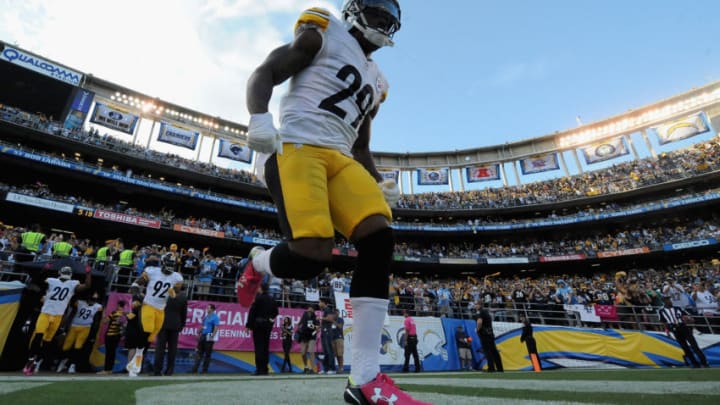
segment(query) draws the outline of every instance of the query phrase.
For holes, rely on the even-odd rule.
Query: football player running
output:
[[[274,50],[252,75],[247,85],[247,105],[251,116],[248,127],[248,145],[261,154],[268,155],[264,167],[265,182],[278,208],[280,226],[287,240],[271,249],[253,248],[242,276],[238,281],[238,302],[244,306],[251,306],[264,275],[308,280],[317,276],[331,263],[335,229],[354,243],[358,251],[358,267],[353,276],[350,294],[353,311],[352,368],[344,398],[350,404],[422,404],[395,386],[392,380],[380,372],[380,337],[388,305],[388,285],[394,242],[390,224],[392,216],[390,207],[401,197],[397,184],[384,180],[376,168],[369,149],[371,123],[387,95],[388,83],[370,54],[383,47],[393,45],[392,37],[400,28],[400,8],[397,0],[348,0],[342,7],[342,21],[321,8],[311,8],[302,13],[295,26],[294,41]],[[280,129],[275,128],[268,106],[274,87],[291,78],[288,92],[281,102]]]
[[[81,352],[88,338],[93,325],[97,318],[97,315],[101,314],[103,309],[102,305],[97,302],[99,297],[96,291],[86,300],[82,299],[78,299],[76,303],[76,310],[68,333],[64,341],[62,349],[62,359],[57,368],[58,373],[63,372],[69,360],[68,373],[73,374],[76,372],[76,366],[81,360]]]
[[[144,271],[132,287],[147,286],[140,313],[141,325],[144,333],[147,337],[148,346],[153,342],[160,331],[164,320],[164,310],[169,297],[174,297],[177,291],[181,289],[183,282],[183,278],[181,274],[175,271],[177,259],[174,253],[170,252],[165,254],[159,262],[157,256],[152,256],[147,259]],[[129,376],[134,377],[141,372],[144,349],[139,347],[126,366]]]
[[[71,267],[65,266],[60,269],[58,278],[49,277],[44,281],[49,286],[44,297],[41,312],[36,322],[30,345],[30,356],[23,370],[24,375],[31,375],[37,373],[50,346],[49,343],[53,340],[62,321],[68,305],[74,294],[87,289],[91,286],[91,266],[85,266],[86,277],[83,283],[72,279],[73,271]]]

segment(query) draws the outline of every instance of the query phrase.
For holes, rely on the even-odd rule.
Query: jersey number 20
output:
[[[58,286],[54,287],[50,296],[50,299],[54,301],[64,301],[67,297],[69,293],[69,288],[65,287],[56,287]]]

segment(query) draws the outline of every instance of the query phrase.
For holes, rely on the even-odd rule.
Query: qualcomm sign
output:
[[[0,55],[0,59],[53,78],[75,86],[79,86],[83,76],[81,73],[62,67],[33,55],[24,52],[11,47],[6,47]]]

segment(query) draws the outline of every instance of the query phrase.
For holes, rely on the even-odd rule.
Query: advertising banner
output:
[[[651,129],[657,134],[658,140],[661,145],[677,141],[708,132],[709,128],[704,118],[704,114],[700,112],[684,118],[665,123]]]
[[[487,257],[487,264],[520,264],[529,263],[529,259],[526,257],[505,257],[495,258]]]
[[[218,152],[218,156],[241,162],[250,163],[252,159],[252,150],[245,145],[240,144],[220,139],[219,147]]]
[[[211,303],[215,305],[220,322],[218,333],[218,338],[214,345],[214,350],[254,351],[254,346],[252,338],[252,332],[245,328],[247,320],[249,309],[235,303],[213,302],[207,301],[189,300],[188,305],[186,323],[185,328],[180,332],[178,348],[183,349],[194,349],[197,345],[207,305]],[[283,319],[286,315],[291,318],[293,327],[297,326],[305,309],[279,308],[279,315],[276,319],[271,332],[270,351],[275,352],[282,352],[281,328]],[[107,308],[112,309],[116,308],[117,302],[121,299],[131,303],[131,296],[127,294],[111,293],[108,299]],[[292,352],[300,351],[298,342],[293,342]]]
[[[587,255],[583,254],[573,254],[571,255],[546,256],[540,256],[539,259],[540,262],[557,262],[564,261],[585,260]]]
[[[647,247],[640,247],[642,248],[625,249],[613,251],[602,251],[597,253],[597,258],[605,258],[623,256],[631,255],[644,254],[650,253],[650,249]]]
[[[684,366],[683,352],[675,341],[662,333],[641,331],[542,325],[533,324],[534,335],[543,369],[595,367],[600,368],[648,368]],[[475,321],[449,318],[413,317],[417,329],[418,343],[417,347],[424,371],[447,371],[460,369],[455,333],[461,329],[471,340],[472,365],[476,369],[484,369],[488,366],[475,327]],[[220,322],[218,341],[214,345],[215,351],[210,371],[219,373],[252,371],[254,367],[252,333],[245,328],[248,310],[238,304],[214,302]],[[525,344],[521,340],[523,324],[497,321],[492,324],[498,347],[505,370],[533,370]],[[383,371],[400,371],[404,361],[404,348],[407,340],[402,316],[389,316],[383,326],[379,344],[380,362]],[[181,351],[176,364],[176,372],[187,371],[194,361],[192,357],[208,302],[204,301],[189,301],[186,326],[181,333],[179,347]],[[294,329],[299,322],[304,309],[281,308],[270,335],[271,371],[277,373],[282,362],[282,349],[280,327],[283,317],[289,316]],[[720,337],[708,334],[695,337],[712,366],[716,366],[720,357]],[[344,318],[345,366],[351,366],[352,355],[353,321],[342,309],[340,315]],[[128,294],[111,293],[107,307],[109,311],[115,310],[118,299],[131,300]],[[115,365],[118,371],[124,368],[126,361],[120,352],[121,360]],[[293,361],[298,373],[302,371],[302,363]],[[104,330],[100,330],[98,342],[103,345]],[[293,341],[292,352],[297,353],[300,345]],[[604,319],[609,310],[596,313]],[[95,364],[102,364],[102,358],[95,357]],[[182,350],[188,350],[187,360]]]
[[[114,212],[100,209],[96,209],[93,214],[93,218],[109,221],[150,228],[159,229],[161,226],[161,221],[127,214]]]
[[[449,168],[422,168],[417,170],[417,179],[418,185],[445,185],[449,184]]]
[[[258,244],[268,246],[274,246],[280,243],[280,241],[271,239],[256,237],[244,236],[242,239],[244,242],[254,244]]]
[[[439,259],[439,263],[442,264],[452,264],[471,265],[478,264],[478,260],[474,258],[470,258],[448,257],[442,257],[440,258]]]
[[[531,174],[560,169],[557,154],[556,152],[551,153],[536,155],[525,159],[521,159],[520,162],[521,170],[523,175]]]
[[[663,248],[664,251],[670,251],[686,249],[708,246],[717,244],[717,240],[713,238],[709,238],[707,239],[703,239],[691,241],[682,242],[667,244],[664,245]]]
[[[41,74],[74,86],[79,86],[83,78],[83,74],[55,63],[7,45],[0,54],[0,59]]]
[[[175,231],[182,232],[199,235],[212,237],[219,238],[224,238],[224,232],[220,231],[216,231],[212,229],[206,229],[188,226],[179,224],[175,224],[172,229]]]
[[[466,174],[466,178],[468,183],[480,182],[481,181],[500,180],[500,169],[499,164],[493,164],[489,165],[482,165],[467,167],[465,168]]]
[[[580,148],[587,164],[591,164],[609,160],[625,155],[629,155],[629,151],[625,143],[623,136],[612,138],[587,146]]]
[[[90,122],[115,130],[128,134],[133,134],[136,126],[139,121],[139,116],[132,114],[127,111],[98,102],[95,107],[91,115]]]
[[[196,146],[200,136],[199,132],[193,131],[188,129],[162,122],[160,128],[158,136],[158,141],[194,150]]]
[[[16,193],[12,192],[8,192],[6,196],[6,201],[14,202],[20,204],[33,206],[46,209],[68,213],[73,212],[74,205],[46,199]]]
[[[94,97],[94,93],[88,90],[79,88],[75,90],[73,100],[72,102],[64,123],[64,128],[71,130],[82,128],[87,114],[90,110]]]

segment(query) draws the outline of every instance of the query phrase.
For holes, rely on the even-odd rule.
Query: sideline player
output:
[[[36,322],[30,345],[30,356],[23,370],[24,375],[31,375],[37,373],[49,348],[49,344],[53,339],[61,323],[68,305],[74,294],[87,289],[91,286],[91,267],[86,266],[86,277],[84,283],[72,279],[73,271],[71,267],[65,266],[60,269],[58,278],[49,277],[44,281],[49,285],[44,297],[41,312]]]
[[[133,286],[146,285],[146,291],[140,313],[142,329],[147,337],[148,345],[153,342],[162,327],[164,319],[164,310],[169,297],[174,297],[177,291],[181,289],[184,277],[175,271],[177,259],[174,253],[170,252],[164,255],[159,263],[156,256],[152,256],[147,259],[144,271]],[[138,348],[126,367],[130,376],[136,376],[141,371],[144,348]]]
[[[78,299],[76,303],[76,310],[68,333],[64,341],[62,349],[62,359],[59,364],[56,371],[59,373],[64,371],[69,360],[68,373],[73,374],[76,372],[76,366],[81,360],[82,349],[89,336],[92,326],[96,320],[97,316],[102,313],[103,306],[97,302],[99,297],[96,291],[86,300]]]
[[[383,324],[388,307],[389,270],[395,241],[390,226],[391,208],[401,196],[397,184],[383,179],[375,166],[369,148],[371,123],[387,93],[388,84],[371,55],[380,48],[393,45],[392,37],[400,27],[400,8],[397,0],[349,0],[342,7],[342,22],[324,9],[312,8],[303,12],[295,25],[294,42],[275,49],[253,73],[247,85],[247,104],[251,116],[248,128],[248,146],[260,153],[269,155],[264,166],[265,182],[278,208],[281,229],[288,240],[267,251],[255,248],[238,284],[238,300],[243,307],[251,305],[263,276],[270,274],[281,278],[312,279],[330,266],[336,228],[358,248],[358,268],[353,277],[350,294],[354,320],[351,375],[344,396],[347,402],[355,404],[420,403],[395,386],[392,380],[380,372],[379,344]],[[280,130],[275,128],[268,106],[274,87],[291,78],[290,87],[281,104]]]

